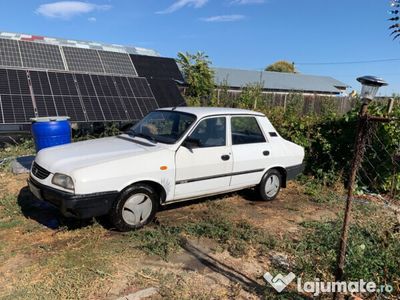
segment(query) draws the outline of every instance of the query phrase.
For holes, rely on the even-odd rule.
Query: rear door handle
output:
[[[223,161],[228,161],[230,158],[230,156],[228,155],[222,155],[221,158]]]
[[[268,151],[264,151],[263,154],[265,156],[269,156],[270,154],[270,152]]]

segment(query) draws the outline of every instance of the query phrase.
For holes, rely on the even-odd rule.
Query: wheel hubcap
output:
[[[125,222],[130,225],[138,225],[146,221],[149,217],[151,213],[152,209],[152,203],[151,198],[144,194],[135,194],[128,199],[125,203],[123,207],[122,213],[122,217]]]
[[[268,197],[272,197],[276,195],[279,190],[280,181],[277,175],[270,175],[267,179],[265,185],[265,193]]]

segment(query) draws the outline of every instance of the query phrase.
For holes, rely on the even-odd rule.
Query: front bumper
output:
[[[55,189],[51,187],[41,184],[31,177],[28,180],[28,184],[32,194],[39,199],[49,203],[59,209],[62,214],[67,217],[73,217],[82,219],[106,215],[110,210],[119,193],[118,191],[105,192],[81,195],[74,194]]]

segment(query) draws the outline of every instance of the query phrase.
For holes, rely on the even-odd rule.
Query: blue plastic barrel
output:
[[[45,117],[41,118],[31,118],[32,123],[31,130],[34,139],[36,150],[37,152],[45,148],[71,143],[71,125],[68,117]]]

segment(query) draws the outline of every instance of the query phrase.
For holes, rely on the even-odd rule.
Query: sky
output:
[[[359,90],[360,86],[356,78],[363,75],[373,75],[382,77],[389,83],[388,87],[381,90],[381,94],[388,95],[400,92],[400,39],[393,41],[388,28],[392,23],[388,21],[389,0],[242,0],[100,0],[80,1],[0,0],[0,31],[15,32],[64,38],[89,40],[155,49],[163,56],[175,57],[179,51],[197,52],[202,50],[208,55],[214,66],[254,70],[260,70],[278,60],[287,60],[295,63],[299,73],[331,76],[346,83],[354,89]],[[382,62],[321,65],[317,63],[335,63],[379,60],[398,59]]]

